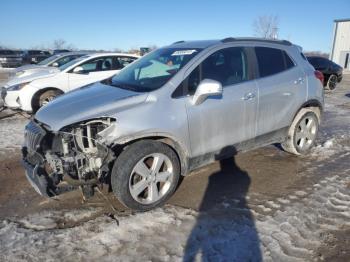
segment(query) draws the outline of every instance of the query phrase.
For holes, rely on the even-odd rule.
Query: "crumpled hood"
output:
[[[59,97],[40,109],[35,115],[35,119],[49,126],[53,131],[57,131],[66,126],[86,120],[102,117],[114,116],[117,112],[132,107],[145,101],[148,95],[147,93],[140,93],[119,88],[103,84],[98,82],[73,91]]]
[[[46,67],[39,70],[33,72],[33,74],[26,75],[22,77],[15,77],[9,80],[5,85],[5,87],[7,87],[23,83],[28,82],[39,79],[44,78],[50,77],[60,72],[60,70],[56,68]]]

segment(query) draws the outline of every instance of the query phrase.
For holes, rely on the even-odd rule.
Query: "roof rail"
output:
[[[236,40],[236,38],[230,37],[226,38],[225,38],[220,41],[224,43],[231,42],[232,42]]]
[[[182,43],[186,42],[182,40],[180,41],[174,42],[173,45],[176,44]]]
[[[259,42],[272,43],[285,45],[289,46],[293,44],[292,43],[286,40],[275,40],[271,39],[255,38],[237,38],[229,37],[221,40],[222,43],[234,42],[243,41],[250,41]]]

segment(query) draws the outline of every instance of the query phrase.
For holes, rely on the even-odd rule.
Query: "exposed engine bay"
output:
[[[113,151],[107,146],[101,142],[100,132],[111,126],[116,120],[109,118],[88,121],[70,126],[63,129],[58,132],[52,132],[43,125],[32,121],[26,126],[25,139],[26,144],[23,150],[24,159],[27,176],[32,176],[32,182],[36,184],[41,194],[45,195],[45,191],[48,196],[53,196],[74,189],[78,186],[82,188],[84,195],[89,196],[94,193],[92,187],[105,181],[110,169],[109,165],[115,158]],[[34,170],[29,170],[31,165]]]

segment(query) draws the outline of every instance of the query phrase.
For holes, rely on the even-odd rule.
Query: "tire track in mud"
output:
[[[265,261],[292,261],[321,260],[322,258],[317,256],[317,250],[321,246],[324,239],[325,232],[335,230],[342,230],[341,227],[350,227],[350,156],[346,150],[341,153],[332,155],[326,160],[315,162],[315,159],[309,159],[309,164],[306,163],[304,175],[312,177],[317,176],[322,178],[304,191],[297,191],[286,197],[273,200],[263,195],[255,194],[250,204],[251,212],[256,216],[256,226],[261,242],[261,248]]]

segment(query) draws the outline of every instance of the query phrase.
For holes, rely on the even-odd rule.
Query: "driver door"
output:
[[[116,57],[111,56],[102,57],[94,58],[83,63],[79,65],[74,68],[68,73],[69,77],[69,89],[71,90],[99,81],[103,80],[110,77],[119,72],[121,68],[114,66]],[[78,67],[81,71],[76,71]]]
[[[216,154],[222,149],[228,146],[235,146],[244,141],[253,138],[256,132],[257,96],[257,87],[255,81],[250,81],[252,77],[250,73],[246,50],[240,47],[231,47],[217,51],[204,60],[187,78],[184,82],[188,89],[190,96],[187,96],[185,101],[188,117],[188,124],[192,156],[195,157],[211,153]],[[204,79],[210,79],[218,81],[223,85],[223,92],[222,96],[209,97],[202,103],[198,105],[194,105],[193,100],[193,96],[199,83]]]

